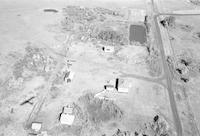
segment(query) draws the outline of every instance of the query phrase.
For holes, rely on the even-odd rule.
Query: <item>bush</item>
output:
[[[119,107],[111,101],[99,99],[100,98],[94,98],[94,95],[91,93],[89,93],[79,98],[79,101],[82,105],[83,103],[83,109],[86,109],[86,113],[90,116],[88,116],[90,122],[97,124],[97,123],[104,122],[114,119],[118,119],[122,118],[123,114],[123,113]]]
[[[107,42],[116,43],[123,44],[123,39],[124,39],[122,34],[121,34],[118,32],[111,30],[104,30],[100,31],[97,37],[97,39],[102,40]]]
[[[159,53],[160,52],[150,49],[150,53],[148,57],[146,58],[146,62],[149,67],[150,70],[149,71],[150,75],[155,76],[159,76],[160,75],[162,71],[162,67],[160,62]]]

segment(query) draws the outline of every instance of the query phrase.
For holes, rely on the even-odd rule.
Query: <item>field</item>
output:
[[[163,12],[167,12],[176,11],[181,10],[179,11],[190,10],[199,10],[199,6],[196,5],[190,2],[191,1],[196,1],[194,0],[178,0],[180,1],[174,0],[156,0],[160,6],[159,5],[159,10]]]
[[[174,74],[175,78],[174,83],[175,94],[179,111],[179,114],[181,118],[183,126],[184,131],[184,135],[199,135],[199,127],[200,129],[199,120],[200,118],[198,113],[199,109],[198,110],[199,98],[199,49],[200,51],[199,45],[200,41],[198,35],[200,28],[198,24],[200,17],[198,16],[190,16],[184,17],[176,16],[176,23],[175,28],[170,28],[168,32],[171,40],[171,43],[174,55],[170,57],[172,57],[174,61],[173,63],[174,67]]]

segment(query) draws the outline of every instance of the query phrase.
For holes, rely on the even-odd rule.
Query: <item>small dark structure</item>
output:
[[[180,78],[183,82],[187,83],[189,80],[190,79],[182,77]]]
[[[34,96],[24,101],[20,104],[21,106],[27,104],[28,103],[32,105],[33,105],[33,102],[30,101],[35,98]]]
[[[118,79],[117,77],[115,86],[116,90],[118,90],[119,82],[119,77]]]
[[[136,24],[130,26],[129,35],[129,39],[130,43],[135,42],[140,42],[138,43],[143,44],[147,42],[147,40],[146,27],[143,25],[134,25]]]
[[[160,22],[164,28],[165,26],[166,28],[166,24],[167,25],[165,20],[161,20]]]
[[[182,74],[182,70],[178,68],[175,70],[180,74]]]
[[[55,9],[45,9],[42,11],[46,12],[50,12],[57,13],[59,11]]]
[[[104,89],[108,91],[112,91],[116,88],[112,85],[104,85]]]
[[[159,22],[164,26],[162,27],[167,27],[167,26],[171,27],[175,27],[175,17],[173,16],[170,16],[166,17],[162,20]]]
[[[190,62],[185,61],[187,60],[181,59],[181,63],[185,65],[186,66],[188,66]]]
[[[139,133],[135,131],[134,135],[135,133],[135,136],[137,136],[139,135]]]
[[[157,122],[159,120],[159,116],[157,114],[154,118],[154,122]]]

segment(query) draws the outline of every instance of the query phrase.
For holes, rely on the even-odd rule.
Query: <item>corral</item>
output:
[[[135,42],[140,42],[138,43],[143,44],[147,42],[147,39],[146,30],[145,26],[141,25],[137,25],[133,24],[135,25],[130,25],[129,35],[129,39],[130,43]]]

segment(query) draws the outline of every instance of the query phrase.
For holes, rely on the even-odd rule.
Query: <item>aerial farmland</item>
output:
[[[85,0],[43,0],[39,1],[23,0],[18,1],[14,0],[0,0],[0,46],[0,132],[0,136],[199,136],[199,96],[198,90],[199,76],[199,60],[198,49],[200,35],[198,9],[198,2],[182,0],[180,5],[173,1],[167,0],[118,0],[97,0],[93,1]],[[194,6],[196,11],[191,10]]]

